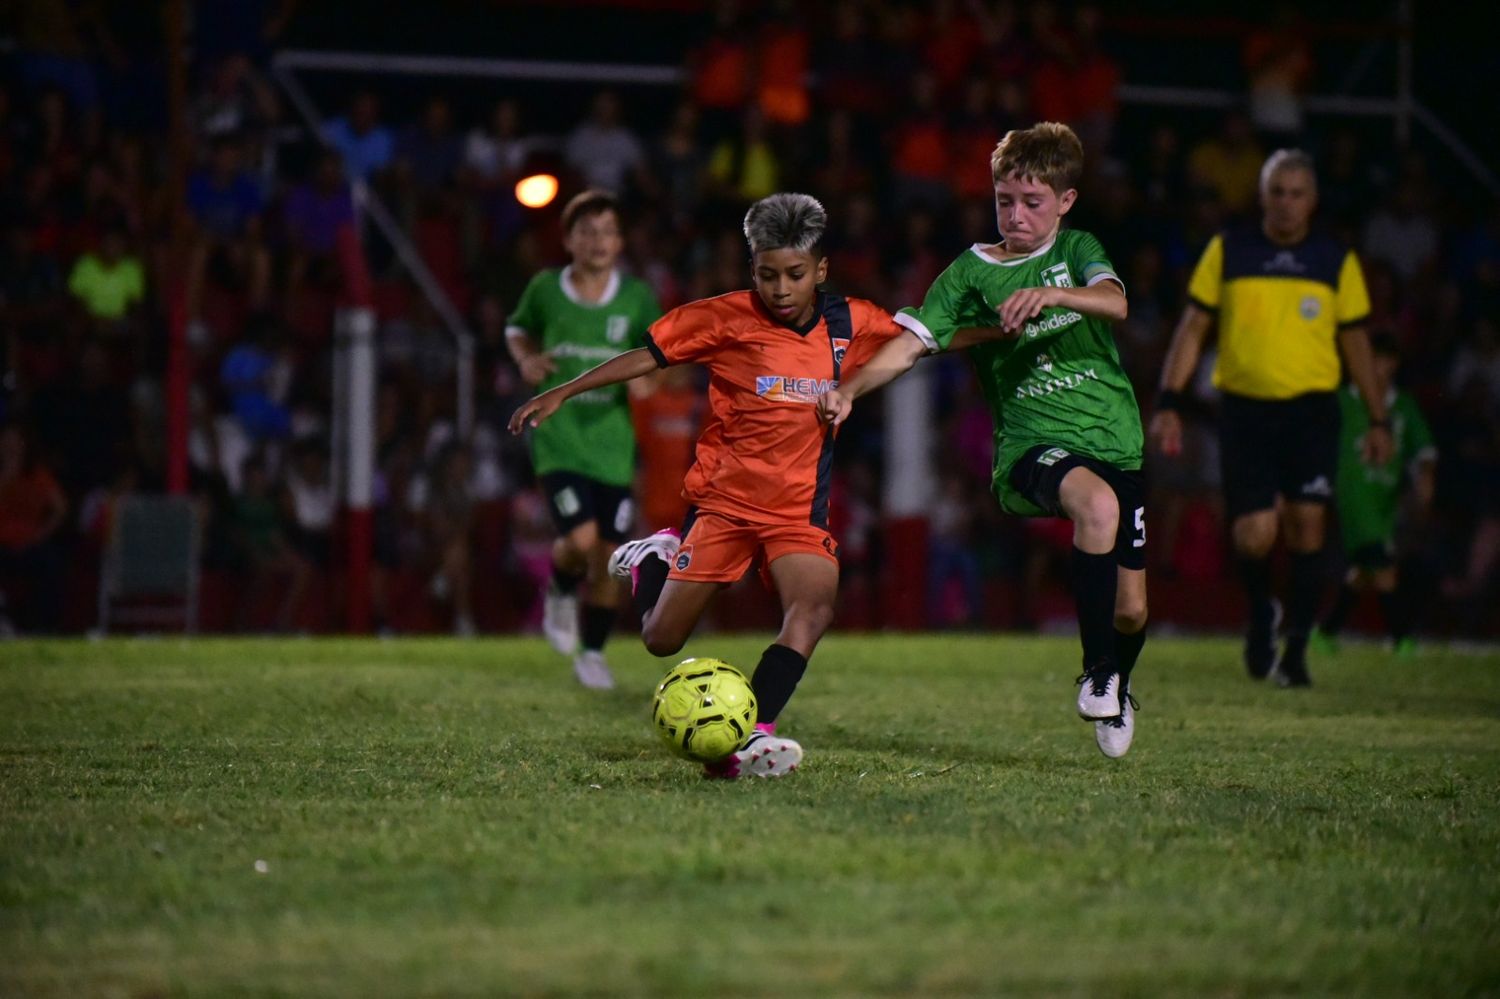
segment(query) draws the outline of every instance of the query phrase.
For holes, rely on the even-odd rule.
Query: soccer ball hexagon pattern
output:
[[[686,758],[706,763],[722,759],[743,746],[753,732],[757,716],[757,703],[749,681],[738,669],[719,660],[708,658],[693,658],[684,661],[669,671],[657,688],[653,699],[652,718],[659,735],[673,752]]]

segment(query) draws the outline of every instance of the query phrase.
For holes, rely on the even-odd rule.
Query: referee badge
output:
[[[1299,305],[1299,311],[1301,316],[1306,320],[1311,321],[1317,319],[1322,310],[1322,306],[1317,297],[1309,295],[1302,298]]]

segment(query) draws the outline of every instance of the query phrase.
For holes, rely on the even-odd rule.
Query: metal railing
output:
[[[456,392],[455,419],[460,439],[469,440],[474,427],[475,334],[377,192],[361,178],[353,178],[350,183],[352,199],[358,218],[369,221],[391,245],[402,265],[412,276],[454,340],[456,352]],[[271,72],[319,143],[326,145],[323,117],[293,72],[298,53],[282,53],[273,62]]]

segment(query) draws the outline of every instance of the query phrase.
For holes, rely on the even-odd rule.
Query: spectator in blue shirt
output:
[[[187,192],[188,207],[200,231],[213,238],[225,241],[237,240],[258,226],[264,207],[264,200],[260,185],[242,166],[242,152],[238,136],[230,134],[214,140],[208,163],[189,177]]]
[[[198,343],[208,336],[201,322],[201,306],[204,283],[211,263],[218,262],[218,271],[232,275],[233,284],[244,287],[247,306],[252,310],[264,309],[269,292],[271,261],[263,236],[262,217],[266,204],[260,185],[243,167],[240,137],[231,134],[215,138],[208,164],[190,177],[186,193],[187,207],[196,227],[196,237],[189,267],[187,295],[190,335]]]
[[[379,123],[379,102],[373,93],[366,91],[355,96],[349,115],[328,121],[324,131],[325,140],[341,154],[347,174],[354,179],[368,180],[387,169],[392,163],[395,151],[395,141],[392,131]]]
[[[249,323],[241,340],[225,356],[220,367],[220,381],[231,402],[232,409],[247,437],[258,443],[286,439],[290,433],[290,415],[276,388],[279,361],[270,342],[273,331],[268,321],[261,319]]]

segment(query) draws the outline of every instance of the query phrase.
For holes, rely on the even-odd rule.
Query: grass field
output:
[[[1072,640],[950,636],[828,639],[782,723],[809,751],[802,769],[783,781],[708,782],[658,747],[645,722],[649,690],[664,666],[624,639],[613,650],[622,688],[604,696],[582,690],[539,641],[136,641],[0,645],[0,996],[190,996],[1089,994],[1500,994],[1500,656],[1431,652],[1409,661],[1366,648],[1313,664],[1318,687],[1291,693],[1244,680],[1231,641],[1153,641],[1136,676],[1142,708],[1135,749],[1124,761],[1105,760],[1072,710],[1077,653]],[[765,640],[708,638],[687,649],[752,666]]]

